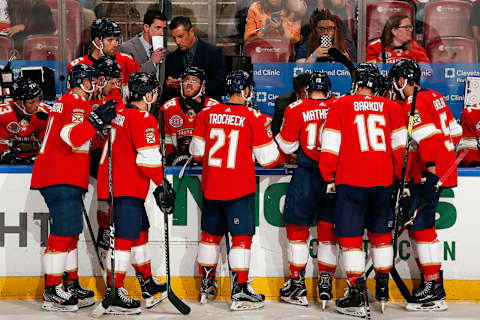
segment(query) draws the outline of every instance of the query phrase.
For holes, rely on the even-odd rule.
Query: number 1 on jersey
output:
[[[367,125],[365,125],[365,114],[357,114],[355,118],[354,122],[357,126],[358,136],[360,144],[360,148],[362,152],[369,151],[370,147],[375,151],[386,151],[385,137],[384,132],[382,128],[378,128],[377,125],[384,126],[386,125],[385,116],[376,114],[371,114],[367,116]]]
[[[216,140],[214,144],[210,150],[208,158],[208,165],[214,167],[222,167],[222,159],[213,157],[216,152],[225,145],[226,135],[224,129],[218,128],[211,128],[209,138]],[[235,167],[236,156],[238,144],[239,134],[239,130],[232,130],[228,136],[228,145],[227,164],[227,168],[234,169]]]

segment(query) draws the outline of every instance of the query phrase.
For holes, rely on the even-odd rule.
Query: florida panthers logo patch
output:
[[[416,110],[414,116],[413,120],[413,124],[414,126],[418,125],[422,123],[422,121],[421,116],[420,118],[421,113],[417,111]]]
[[[156,142],[155,133],[155,129],[151,128],[147,128],[144,133],[145,135],[147,144],[154,144]]]
[[[77,108],[72,110],[72,122],[75,123],[82,123],[84,118],[84,110],[82,109]]]
[[[178,115],[174,115],[169,119],[169,123],[172,127],[177,128],[183,125],[183,121],[182,117]]]
[[[11,122],[6,126],[8,127],[6,127],[8,131],[14,134],[18,133],[20,131],[20,127],[18,123],[16,122]]]

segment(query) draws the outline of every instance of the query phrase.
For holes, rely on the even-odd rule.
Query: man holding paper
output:
[[[164,49],[164,30],[167,25],[167,20],[164,14],[158,10],[147,10],[144,16],[144,31],[120,46],[119,51],[125,53],[132,55],[139,63],[141,72],[153,73],[157,74],[157,78],[161,84],[164,82],[165,74],[165,69],[164,62],[166,54],[166,49]]]

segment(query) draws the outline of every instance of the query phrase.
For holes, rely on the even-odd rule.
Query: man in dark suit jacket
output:
[[[148,10],[144,16],[144,31],[128,41],[124,43],[119,47],[119,51],[125,53],[129,54],[135,58],[139,63],[141,72],[154,73],[161,84],[164,82],[165,76],[165,64],[164,62],[166,51],[162,46],[153,51],[152,41],[152,37],[159,36],[163,38],[165,29],[167,25],[167,19],[159,10]]]
[[[163,91],[162,102],[174,97],[180,96],[180,77],[185,68],[190,65],[198,67],[204,70],[207,76],[206,89],[206,96],[211,97],[220,101],[225,89],[225,79],[227,72],[225,58],[220,48],[203,41],[195,36],[194,29],[189,18],[180,16],[172,20],[169,27],[172,36],[178,48],[167,55],[165,63],[165,86]]]

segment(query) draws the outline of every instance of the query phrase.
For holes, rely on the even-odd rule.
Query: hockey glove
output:
[[[92,124],[95,129],[100,132],[105,126],[111,123],[111,122],[116,116],[115,106],[117,102],[113,100],[107,100],[103,105],[99,106],[94,110],[90,114],[88,121]]]
[[[19,164],[23,164],[23,159],[19,157],[18,153],[15,150],[11,149],[7,149],[2,152],[0,156],[0,164],[7,164],[12,165]]]
[[[189,155],[187,154],[180,154],[176,152],[173,152],[167,156],[167,163],[172,166],[183,166],[189,158]]]
[[[421,187],[420,192],[425,202],[431,202],[435,200],[438,196],[439,192],[436,186],[438,182],[440,179],[437,175],[427,170],[423,170],[421,173],[423,177],[421,181]]]
[[[154,196],[158,207],[159,207],[161,211],[168,214],[172,214],[174,211],[176,194],[168,180],[164,180],[165,187],[165,191],[163,186],[157,186],[157,187],[153,193]]]

